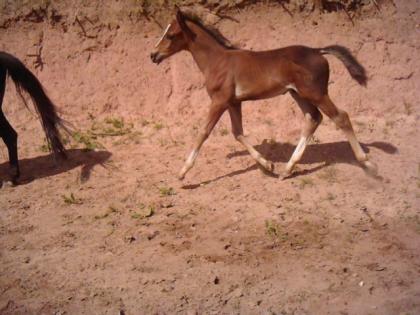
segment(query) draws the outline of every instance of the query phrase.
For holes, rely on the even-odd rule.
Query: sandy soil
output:
[[[38,76],[67,119],[80,131],[68,146],[70,159],[57,165],[45,149],[42,130],[36,116],[25,109],[9,79],[4,105],[5,113],[18,131],[22,173],[22,185],[0,189],[0,314],[413,314],[420,314],[420,250],[419,70],[419,1],[395,0],[396,8],[390,5],[350,22],[344,13],[316,14],[296,13],[290,16],[280,7],[272,5],[252,5],[230,13],[239,23],[224,18],[216,26],[228,37],[245,48],[257,50],[300,44],[318,47],[337,43],[349,47],[369,71],[368,88],[360,88],[339,61],[330,56],[331,74],[330,94],[338,106],[348,111],[364,148],[378,165],[380,178],[369,177],[358,165],[343,134],[327,118],[320,126],[294,177],[286,180],[264,174],[230,134],[229,117],[224,116],[203,148],[196,164],[183,182],[177,181],[176,176],[205,117],[209,99],[203,88],[203,79],[190,55],[182,53],[157,66],[150,62],[149,55],[161,32],[155,22],[132,18],[120,2],[71,6],[61,2],[48,11],[49,18],[37,20],[31,11],[2,11],[5,22],[0,30],[0,48],[21,58]],[[299,138],[302,114],[289,95],[267,100],[247,103],[244,108],[245,130],[258,150],[276,165],[276,174],[281,174]],[[7,150],[0,144],[0,178],[5,176],[7,168]],[[41,47],[44,66],[36,68],[32,56]],[[96,148],[87,152],[84,147]]]

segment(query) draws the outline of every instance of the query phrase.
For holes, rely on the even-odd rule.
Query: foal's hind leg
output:
[[[242,116],[241,107],[241,103],[237,103],[229,106],[229,112],[231,120],[232,126],[232,131],[235,138],[237,140],[245,147],[253,158],[268,171],[271,172],[274,170],[274,165],[270,162],[263,158],[259,152],[255,150],[253,146],[249,143],[247,138],[243,134]]]
[[[355,135],[349,116],[344,110],[338,109],[335,105],[331,100],[327,94],[320,100],[322,101],[317,102],[319,109],[332,119],[339,128],[343,130],[349,142],[357,160],[366,168],[372,173],[376,173],[377,169],[376,165],[368,160],[368,156],[363,150]]]
[[[313,134],[321,122],[322,120],[322,115],[318,109],[312,104],[298,95],[293,89],[290,93],[301,109],[304,115],[304,124],[299,142],[286,167],[286,170],[289,175],[292,171],[294,166],[302,157],[307,144]]]
[[[2,104],[5,91],[5,87],[6,71],[0,68],[0,136],[6,144],[8,150],[9,156],[10,169],[11,173],[10,172],[12,182],[16,182],[16,181],[20,174],[18,162],[17,139],[17,134],[16,132],[7,120],[2,111]]]

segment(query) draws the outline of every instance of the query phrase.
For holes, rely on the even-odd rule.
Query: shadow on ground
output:
[[[301,171],[294,172],[291,176],[285,177],[285,179],[315,172],[330,164],[344,163],[354,165],[358,165],[348,141],[341,142],[314,144],[308,145],[302,158],[298,164],[306,164],[306,165],[323,163],[312,168]],[[264,140],[261,144],[255,146],[255,149],[258,151],[268,160],[279,163],[287,163],[291,156],[296,146],[290,143],[283,143]],[[244,169],[235,171],[200,183],[182,186],[185,189],[194,189],[199,187],[219,180],[228,177],[233,177],[259,168],[258,163]],[[374,142],[361,144],[365,152],[369,153],[371,148],[376,148],[388,154],[395,154],[399,150],[391,143],[378,141]],[[231,159],[237,157],[249,155],[248,150],[243,150],[227,154],[227,158]],[[282,177],[279,175],[265,172],[267,175],[275,177]]]
[[[109,151],[88,151],[81,149],[71,149],[67,151],[68,158],[64,160],[60,159],[55,160],[52,154],[19,160],[21,175],[17,184],[26,184],[31,182],[34,180],[52,176],[60,174],[81,166],[81,178],[82,182],[86,182],[89,178],[92,170],[94,166],[99,165],[106,167],[106,163],[112,155]],[[8,177],[9,162],[0,164],[0,179]]]

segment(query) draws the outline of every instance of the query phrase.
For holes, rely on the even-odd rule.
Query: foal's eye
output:
[[[166,38],[167,36],[167,39],[172,40],[176,37],[172,34],[167,34]]]

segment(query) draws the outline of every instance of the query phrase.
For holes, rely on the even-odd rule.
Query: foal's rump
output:
[[[361,85],[365,86],[367,82],[366,72],[364,68],[351,53],[347,48],[337,45],[333,45],[322,48],[312,48],[304,46],[291,46],[276,50],[277,54],[291,62],[290,69],[290,75],[293,81],[303,94],[307,92],[321,96],[327,94],[329,75],[329,65],[327,59],[322,55],[330,54],[338,58],[344,64],[352,78]]]
[[[354,79],[361,85],[366,85],[367,81],[366,71],[363,67],[346,47],[338,45],[333,45],[322,48],[310,48],[310,47],[295,45],[297,46],[290,46],[272,51],[290,60],[294,63],[302,66],[314,72],[322,71],[323,72],[328,71],[328,66],[325,62],[326,60],[320,55],[329,54],[333,55],[342,61],[352,77]]]

